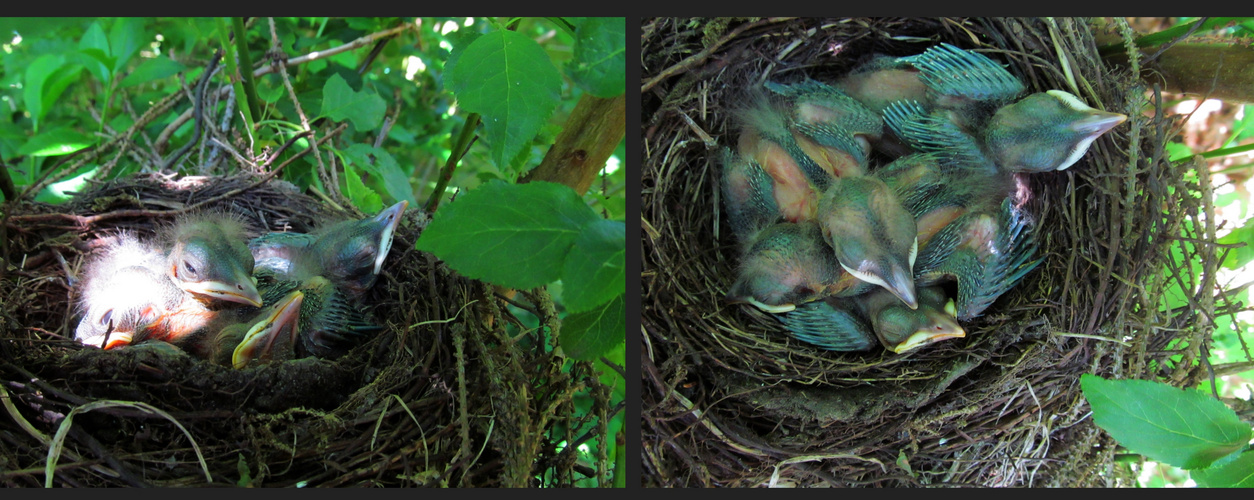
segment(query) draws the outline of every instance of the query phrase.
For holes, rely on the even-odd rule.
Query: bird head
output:
[[[163,232],[169,248],[166,266],[169,274],[176,284],[186,291],[211,301],[225,301],[260,307],[262,302],[251,274],[254,266],[254,259],[246,244],[247,236],[242,223],[231,217],[219,214],[191,216],[178,220]]]
[[[1000,108],[989,122],[983,133],[988,150],[998,165],[1011,172],[1041,172],[1066,169],[1078,161],[1095,139],[1127,119],[1126,115],[1093,109],[1071,93],[1059,90],[1032,94],[1013,104]]]

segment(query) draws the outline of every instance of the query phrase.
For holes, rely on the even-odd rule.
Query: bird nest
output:
[[[505,326],[523,321],[553,327],[557,316],[544,289],[526,292],[508,302],[487,284],[459,276],[430,254],[414,250],[414,242],[429,220],[424,211],[412,208],[405,213],[383,272],[364,300],[383,331],[336,360],[308,358],[239,371],[176,353],[145,349],[98,350],[71,340],[77,319],[71,279],[97,240],[124,230],[145,234],[188,208],[231,211],[245,217],[254,230],[309,230],[323,222],[363,217],[315,200],[280,182],[261,183],[247,177],[171,179],[154,175],[109,182],[81,195],[65,207],[35,203],[9,204],[2,227],[7,267],[0,282],[0,386],[4,409],[0,424],[0,482],[9,485],[43,485],[46,465],[55,464],[50,483],[68,486],[152,485],[163,486],[240,485],[293,486],[379,485],[528,486],[542,470],[547,484],[573,484],[578,468],[574,453],[560,453],[559,442],[586,423],[575,417],[573,394],[596,377],[588,363],[577,363],[569,373],[562,373],[563,359],[549,351],[521,346]],[[600,406],[607,407],[608,390],[593,391]]]
[[[1205,371],[1198,368],[1199,350],[1209,338],[1215,308],[1215,251],[1208,175],[1201,163],[1170,163],[1163,149],[1176,123],[1164,114],[1157,90],[1145,88],[1131,73],[1107,68],[1099,58],[1090,24],[1081,19],[657,19],[645,20],[642,37],[644,165],[642,178],[643,274],[642,327],[644,484],[669,486],[866,485],[1088,486],[1129,484],[1126,468],[1111,467],[1116,443],[1094,426],[1078,380],[1081,374],[1165,380],[1179,386],[1196,384]],[[735,142],[729,112],[742,89],[769,81],[835,80],[873,54],[914,55],[941,41],[979,51],[1005,64],[1033,91],[1065,89],[1097,108],[1129,114],[1129,122],[1100,137],[1082,160],[1067,170],[1028,176],[1042,264],[977,318],[963,324],[968,336],[900,354],[879,350],[866,353],[829,352],[788,337],[778,318],[749,306],[728,304],[723,297],[736,276],[737,244],[721,210],[719,148]],[[1165,309],[1162,300],[1169,287],[1189,291],[1189,307]]]

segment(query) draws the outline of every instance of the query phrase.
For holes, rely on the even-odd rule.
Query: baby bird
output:
[[[839,351],[869,351],[877,341],[891,352],[902,353],[932,343],[965,336],[965,332],[953,317],[953,303],[938,286],[918,290],[919,309],[909,309],[895,296],[881,288],[858,296],[841,298],[831,297],[799,306],[793,311],[779,316],[791,336],[825,349]]]
[[[981,210],[968,212],[939,231],[921,251],[916,273],[918,283],[923,286],[950,280],[957,282],[958,292],[955,317],[965,322],[979,316],[996,299],[1011,288],[1041,261],[1034,258],[1036,243],[1028,215],[1014,206],[1012,200],[1006,198],[997,210]]]
[[[79,308],[83,315],[76,329],[75,338],[85,344],[105,348],[115,347],[129,343],[135,328],[142,324],[155,320],[156,316],[179,302],[183,293],[163,271],[165,258],[156,247],[140,239],[134,233],[120,233],[112,243],[100,250],[86,264],[80,285]]]
[[[1072,94],[1059,90],[1032,94],[1015,103],[999,108],[983,126],[965,130],[942,116],[927,113],[921,105],[912,101],[894,102],[885,112],[885,120],[891,129],[917,150],[940,154],[948,164],[964,168],[978,169],[988,172],[1016,172],[1035,173],[1066,169],[1078,161],[1096,138],[1127,119],[1125,115],[1092,109]]]
[[[728,149],[724,148],[722,157],[723,165],[721,182],[722,196],[729,224],[740,242],[746,244],[754,239],[758,232],[778,221],[782,217],[776,199],[771,177],[755,162],[740,156]]]
[[[174,223],[158,233],[158,242],[167,249],[166,270],[177,285],[184,290],[208,301],[223,301],[260,307],[261,299],[251,275],[254,265],[254,260],[245,243],[248,239],[247,231],[241,221],[225,214],[204,213],[178,218]]]
[[[792,108],[791,122],[794,130],[800,133],[796,140],[804,152],[827,170],[837,176],[864,175],[871,142],[880,140],[883,130],[883,121],[878,114],[834,87],[815,80],[808,80],[803,82],[788,85],[772,82],[766,84],[768,89],[785,98]]]
[[[214,327],[204,330],[190,350],[216,364],[243,369],[256,362],[287,360],[293,358],[296,341],[301,332],[299,318],[305,295],[299,291],[292,291],[264,308],[252,310],[250,314],[238,314],[224,315]]]
[[[730,303],[748,303],[768,312],[779,313],[793,310],[797,305],[831,295],[845,295],[858,292],[864,289],[859,280],[842,271],[831,250],[822,238],[822,232],[813,221],[800,223],[779,223],[761,231],[742,256],[736,279],[728,291],[727,298]]]
[[[818,219],[824,238],[831,247],[841,267],[858,279],[883,287],[891,292],[912,309],[917,308],[912,272],[918,249],[917,232],[915,219],[903,206],[896,194],[881,179],[865,177],[839,178],[820,200]]]
[[[256,272],[264,270],[271,273],[281,280],[299,279],[312,276],[324,276],[354,299],[358,298],[374,284],[390,249],[396,228],[407,205],[407,201],[401,201],[374,216],[359,220],[342,221],[319,229],[308,235],[288,233],[270,233],[249,241],[249,247],[257,261]]]

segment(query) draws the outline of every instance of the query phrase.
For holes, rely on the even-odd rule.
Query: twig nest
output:
[[[1182,175],[1191,165],[1171,165],[1162,150],[1172,123],[1134,78],[1102,65],[1088,22],[1080,19],[658,19],[644,20],[642,97],[645,159],[642,181],[643,261],[643,427],[646,484],[747,486],[780,485],[1111,485],[1127,478],[1107,473],[1115,443],[1093,426],[1077,380],[1081,372],[1120,377],[1168,375],[1181,382],[1198,378],[1198,370],[1164,362],[1169,353],[1152,351],[1174,338],[1191,338],[1185,359],[1195,359],[1202,330],[1186,326],[1208,306],[1157,312],[1173,250],[1203,262],[1215,262],[1213,248],[1179,244],[1179,224],[1200,210],[1201,184]],[[725,300],[741,258],[737,240],[720,203],[723,147],[735,148],[737,97],[768,82],[835,81],[875,56],[910,56],[942,42],[979,52],[1003,64],[1032,92],[1063,89],[1095,108],[1129,115],[1129,122],[1096,139],[1085,156],[1065,171],[1029,175],[1024,209],[1033,219],[1042,263],[974,320],[962,324],[968,335],[901,354],[878,350],[846,353],[824,350],[789,337],[777,316]],[[1149,330],[1165,321],[1176,321],[1183,331]]]

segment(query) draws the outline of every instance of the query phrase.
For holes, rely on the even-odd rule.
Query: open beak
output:
[[[186,291],[220,300],[250,305],[256,307],[261,307],[263,302],[255,284],[255,278],[238,272],[236,277],[230,281],[209,280],[201,282],[191,282],[183,283],[182,286]]]
[[[385,259],[389,252],[396,227],[398,227],[403,212],[408,205],[407,201],[403,200],[398,203],[382,211],[373,218],[373,222],[382,226],[379,243],[379,251],[374,264],[373,274],[378,275]]]
[[[304,296],[301,291],[294,291],[275,304],[270,311],[250,328],[233,352],[232,363],[235,369],[243,369],[254,359],[270,358],[276,343],[281,339],[280,344],[293,345],[299,329],[298,324],[299,314]]]
[[[928,327],[918,330],[891,350],[896,353],[903,353],[925,345],[953,338],[965,338],[965,331],[951,315],[935,310],[925,312],[930,321]],[[951,299],[946,305],[946,310],[953,308]]]

